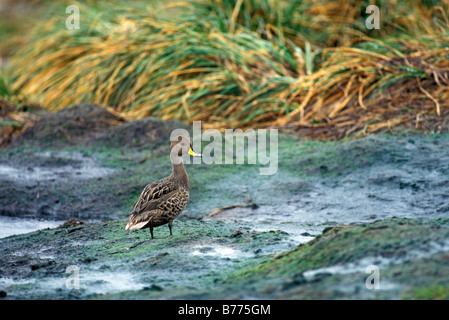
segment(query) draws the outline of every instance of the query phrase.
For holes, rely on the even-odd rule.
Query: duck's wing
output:
[[[165,179],[153,183],[146,186],[142,192],[139,198],[134,205],[132,213],[137,213],[154,209],[159,203],[165,199],[167,195],[174,193],[178,188],[176,185],[169,180]]]
[[[130,212],[129,222],[126,227],[126,230],[130,230],[137,229],[144,227],[147,223],[151,221],[153,215],[152,212],[157,209],[158,205],[159,205],[167,199],[172,197],[178,190],[178,187],[168,179],[164,179],[153,183],[146,186],[142,192],[139,198],[134,205],[131,214]]]

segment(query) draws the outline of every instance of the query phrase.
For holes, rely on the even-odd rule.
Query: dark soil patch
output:
[[[8,126],[8,131],[4,133],[5,137],[3,147],[11,143],[14,146],[29,145],[41,147],[59,147],[83,145],[90,146],[104,146],[114,148],[132,148],[153,150],[168,143],[171,132],[175,129],[180,128],[188,130],[189,126],[185,123],[174,121],[163,121],[152,117],[148,117],[129,122],[101,106],[90,104],[77,104],[71,107],[65,108],[55,113],[42,114],[32,123],[12,125]],[[16,127],[21,130],[12,136],[10,132],[14,131]]]
[[[161,146],[166,146],[170,138],[170,134],[176,128],[189,130],[189,126],[185,123],[174,121],[164,121],[151,117],[147,117],[134,121],[125,123],[121,125],[113,127],[103,132],[92,138],[89,142],[89,144],[98,145],[102,145],[115,148],[124,147],[153,150]]]
[[[60,146],[75,145],[84,142],[98,133],[118,124],[122,124],[125,120],[120,117],[99,106],[91,104],[78,104],[71,107],[65,108],[55,113],[42,118],[34,125],[26,130],[13,144],[18,145],[26,144],[30,145],[59,147]]]

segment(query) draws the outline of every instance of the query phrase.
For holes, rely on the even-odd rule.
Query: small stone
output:
[[[244,233],[240,230],[236,230],[233,234],[232,237],[238,237],[242,235]]]
[[[312,237],[314,236],[312,235],[311,234],[307,232],[304,232],[300,234],[301,236]]]
[[[155,291],[162,291],[163,289],[163,288],[157,285],[153,284],[149,287],[145,287],[144,290]]]
[[[83,225],[86,223],[75,218],[69,218],[64,224],[57,226],[60,227],[71,227]]]

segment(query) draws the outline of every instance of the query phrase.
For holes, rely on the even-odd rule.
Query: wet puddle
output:
[[[21,218],[4,216],[0,216],[0,238],[8,237],[9,236],[27,233],[48,228],[55,228],[66,221],[58,221],[40,220],[29,218]]]
[[[449,202],[447,198],[449,182],[447,175],[441,173],[449,168],[447,164],[432,167],[416,159],[419,163],[412,162],[403,164],[394,168],[389,164],[379,163],[367,168],[356,168],[344,175],[331,178],[316,178],[305,181],[291,177],[283,173],[278,173],[279,177],[273,179],[268,184],[272,186],[281,183],[293,185],[307,185],[307,191],[298,188],[297,193],[294,188],[272,197],[267,200],[260,196],[266,186],[261,183],[257,186],[248,185],[248,189],[252,190],[252,197],[257,204],[257,208],[238,207],[222,211],[212,216],[207,216],[202,219],[208,221],[216,220],[227,222],[241,223],[258,231],[281,230],[289,234],[289,239],[297,243],[306,243],[322,232],[324,228],[338,225],[357,224],[371,222],[381,219],[387,219],[393,217],[418,219],[433,219],[447,216],[449,209]]]
[[[77,282],[73,281],[70,277],[73,273],[73,270],[67,269],[67,277],[57,278],[50,278],[26,280],[17,280],[6,277],[0,278],[0,286],[6,289],[11,286],[32,286],[36,291],[36,293],[45,293],[50,289],[54,291],[64,291],[68,292],[79,289],[83,290],[84,294],[89,295],[112,293],[120,292],[130,290],[141,290],[147,285],[136,281],[136,276],[129,272],[117,272],[93,271],[85,272],[81,269],[78,270],[79,276]]]
[[[37,153],[36,156],[42,158],[44,162],[47,160],[53,162],[58,161],[61,163],[71,163],[67,165],[54,166],[18,167],[4,164],[0,165],[0,179],[12,181],[16,182],[20,181],[27,182],[59,180],[84,179],[96,178],[108,175],[114,172],[114,169],[98,167],[93,159],[85,157],[79,153],[61,152],[44,152],[40,153]]]
[[[13,192],[22,193],[22,190],[30,190],[39,186],[45,186],[52,183],[67,184],[75,181],[99,178],[115,173],[115,169],[107,168],[98,166],[95,160],[77,152],[65,152],[48,151],[33,154],[35,166],[24,166],[25,163],[14,163],[0,164],[0,180],[7,186],[10,182]],[[21,212],[23,204],[19,204],[17,209],[17,204],[11,203],[11,205],[5,207],[3,211],[0,207],[0,238],[20,234],[27,233],[43,229],[56,227],[65,222],[64,218],[64,214],[59,215],[47,220],[39,216],[37,212],[26,213],[31,217],[23,218],[15,217],[10,216],[16,207],[17,212]],[[37,190],[35,196],[35,203],[30,204],[28,207],[31,211],[35,205],[37,208],[41,205],[38,201],[41,193]],[[29,199],[29,194],[23,194],[22,197]],[[56,208],[58,199],[56,198],[55,207]],[[36,219],[31,216],[36,216],[40,218]],[[11,191],[4,189],[5,193]],[[20,190],[17,186],[22,186]],[[58,211],[56,209],[51,212]]]
[[[217,257],[218,258],[227,258],[232,259],[249,257],[253,254],[243,252],[229,247],[221,246],[213,246],[215,247],[198,245],[193,247],[193,251],[191,254],[195,256]]]

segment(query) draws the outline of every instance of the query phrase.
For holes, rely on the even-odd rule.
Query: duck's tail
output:
[[[149,221],[143,221],[145,222],[140,222],[133,224],[130,222],[129,221],[125,227],[125,230],[132,230],[141,229],[147,226],[148,222]]]

